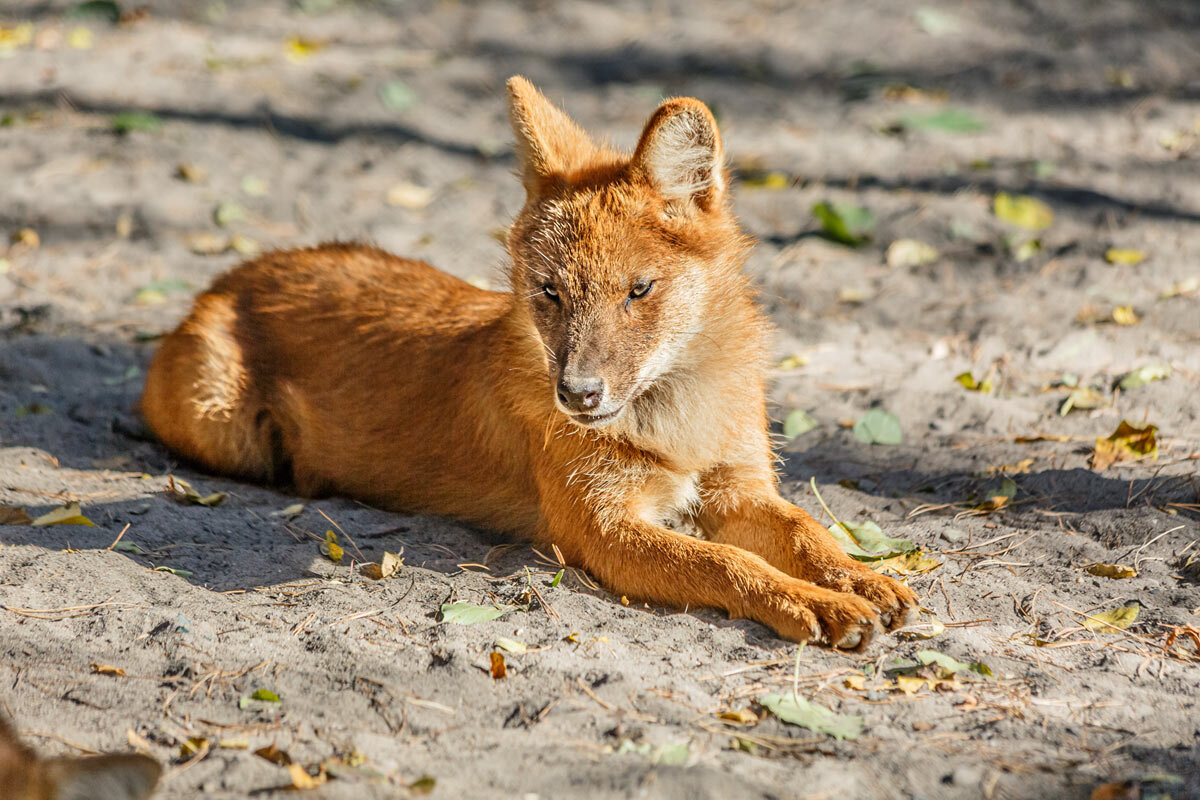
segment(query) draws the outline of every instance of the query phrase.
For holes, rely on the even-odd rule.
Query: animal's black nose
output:
[[[564,377],[559,380],[557,391],[558,400],[566,410],[577,413],[594,410],[600,405],[604,398],[604,380],[598,377],[580,378],[568,378]]]

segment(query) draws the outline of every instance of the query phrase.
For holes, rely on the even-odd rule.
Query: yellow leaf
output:
[[[119,676],[123,676],[126,674],[124,669],[109,665],[94,662],[90,664],[93,674]]]
[[[22,245],[29,248],[36,248],[40,246],[40,236],[36,231],[30,228],[23,228],[14,233],[11,238],[14,245]]]
[[[1146,259],[1146,255],[1143,251],[1131,249],[1126,249],[1110,248],[1105,253],[1105,260],[1112,264],[1131,265],[1139,264]]]
[[[1130,326],[1138,323],[1140,318],[1131,306],[1118,306],[1113,309],[1112,314],[1113,321],[1122,326]]]
[[[93,46],[94,34],[92,30],[85,27],[80,26],[72,29],[68,37],[68,43],[72,48],[84,50],[89,49]]]
[[[1168,299],[1179,296],[1186,296],[1200,291],[1200,277],[1190,277],[1175,283],[1159,295],[1160,299]]]
[[[915,550],[908,553],[890,558],[877,561],[870,564],[872,568],[878,571],[887,571],[899,575],[913,575],[929,572],[941,566],[941,562],[933,558],[927,557],[919,550]]]
[[[1029,230],[1042,230],[1050,227],[1054,219],[1054,213],[1048,205],[1036,198],[1024,195],[1011,195],[1001,191],[994,197],[993,208],[994,214],[1002,220]]]
[[[914,676],[900,675],[896,677],[896,687],[905,694],[912,695],[916,693],[928,683],[926,678]]]
[[[227,496],[223,493],[214,493],[207,495],[201,495],[185,480],[169,475],[168,480],[167,494],[174,501],[187,505],[200,505],[208,507],[218,506]]]
[[[1095,576],[1119,579],[1136,577],[1138,573],[1136,569],[1130,566],[1117,564],[1098,563],[1086,567],[1086,572]]]
[[[30,524],[34,526],[63,525],[79,525],[91,527],[95,527],[94,523],[82,514],[79,502],[72,502],[53,510],[33,520]]]
[[[893,268],[918,266],[936,261],[939,256],[938,251],[927,243],[912,239],[901,239],[892,242],[889,246],[886,253],[886,265]]]
[[[1137,618],[1140,608],[1140,604],[1134,603],[1132,604],[1089,616],[1084,621],[1083,626],[1087,629],[1094,632],[1110,632],[1127,629]]]
[[[1031,472],[1031,467],[1035,462],[1035,458],[1026,458],[1014,464],[1005,464],[990,466],[983,470],[983,474],[987,475],[1006,474],[1027,474]]]
[[[151,750],[151,744],[147,739],[132,729],[127,729],[127,741],[130,746],[136,750],[143,752],[147,752]]]
[[[345,552],[338,542],[338,538],[336,534],[333,530],[327,530],[326,535],[325,542],[320,545],[320,551],[330,559],[333,563],[340,563]]]
[[[321,766],[318,775],[312,777],[301,764],[293,763],[288,766],[289,775],[294,789],[301,790],[308,790],[317,788],[326,783],[327,777],[324,765]]]
[[[233,738],[224,738],[218,740],[217,745],[220,748],[225,749],[248,750],[251,741],[245,737],[235,737]]]
[[[32,40],[34,29],[34,25],[28,22],[24,22],[12,27],[8,27],[0,26],[0,50],[13,49],[29,44]]]
[[[285,43],[285,53],[289,59],[296,62],[305,60],[315,53],[324,48],[325,44],[323,41],[316,40],[304,37],[295,36],[287,39]]]
[[[1102,470],[1119,461],[1138,460],[1149,457],[1156,459],[1158,450],[1156,437],[1157,427],[1149,424],[1144,428],[1137,428],[1123,420],[1113,434],[1105,438],[1097,438],[1091,464],[1092,470]]]
[[[866,689],[866,676],[861,674],[855,674],[847,677],[844,681],[844,687],[852,689],[862,691]]]
[[[206,751],[210,748],[209,739],[201,737],[192,737],[184,741],[180,748],[180,758],[190,758]]]
[[[777,369],[786,371],[800,368],[805,366],[810,362],[810,358],[805,355],[793,354],[787,356],[780,361]]]
[[[755,712],[748,708],[737,709],[721,712],[718,715],[721,719],[743,725],[752,725],[759,722],[759,718]]]

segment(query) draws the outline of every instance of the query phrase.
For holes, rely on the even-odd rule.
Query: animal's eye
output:
[[[639,298],[645,296],[650,291],[654,284],[654,281],[645,281],[635,284],[628,296],[632,299]]]
[[[551,284],[547,283],[542,286],[542,291],[544,295],[557,303],[559,299],[559,295],[557,289]]]

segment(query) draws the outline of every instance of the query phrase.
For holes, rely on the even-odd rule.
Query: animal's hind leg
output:
[[[151,364],[141,402],[141,412],[154,433],[173,450],[213,471],[263,481],[291,477],[279,474],[286,466],[278,427],[258,401],[260,391],[246,365],[246,354],[237,336],[235,298],[228,295],[210,294],[201,296],[186,321],[164,339]]]

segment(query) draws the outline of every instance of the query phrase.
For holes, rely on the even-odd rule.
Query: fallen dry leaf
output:
[[[71,502],[36,518],[30,524],[34,526],[63,525],[79,525],[91,527],[95,527],[94,523],[82,514],[79,502]]]
[[[310,775],[300,764],[293,763],[288,766],[289,775],[294,789],[301,790],[309,790],[317,788],[325,784],[327,780],[327,775],[323,764],[319,769],[317,776]]]
[[[1135,461],[1149,457],[1156,459],[1158,450],[1156,435],[1157,427],[1151,424],[1143,428],[1137,428],[1123,420],[1114,433],[1107,437],[1096,439],[1091,466],[1093,470],[1102,470],[1119,461]]]
[[[24,508],[17,506],[12,506],[0,504],[0,525],[31,525],[32,519]]]
[[[1111,633],[1117,630],[1123,630],[1127,628],[1137,619],[1140,609],[1140,604],[1134,603],[1088,616],[1082,624],[1086,629],[1094,632]]]
[[[490,672],[493,679],[502,679],[507,677],[507,668],[503,654],[497,651],[490,652]]]
[[[90,664],[93,674],[119,676],[123,676],[126,674],[124,669],[117,667],[96,662]]]
[[[1085,571],[1095,576],[1104,577],[1115,579],[1120,579],[1136,577],[1138,573],[1136,569],[1128,565],[1101,563],[1097,563],[1086,567]]]

